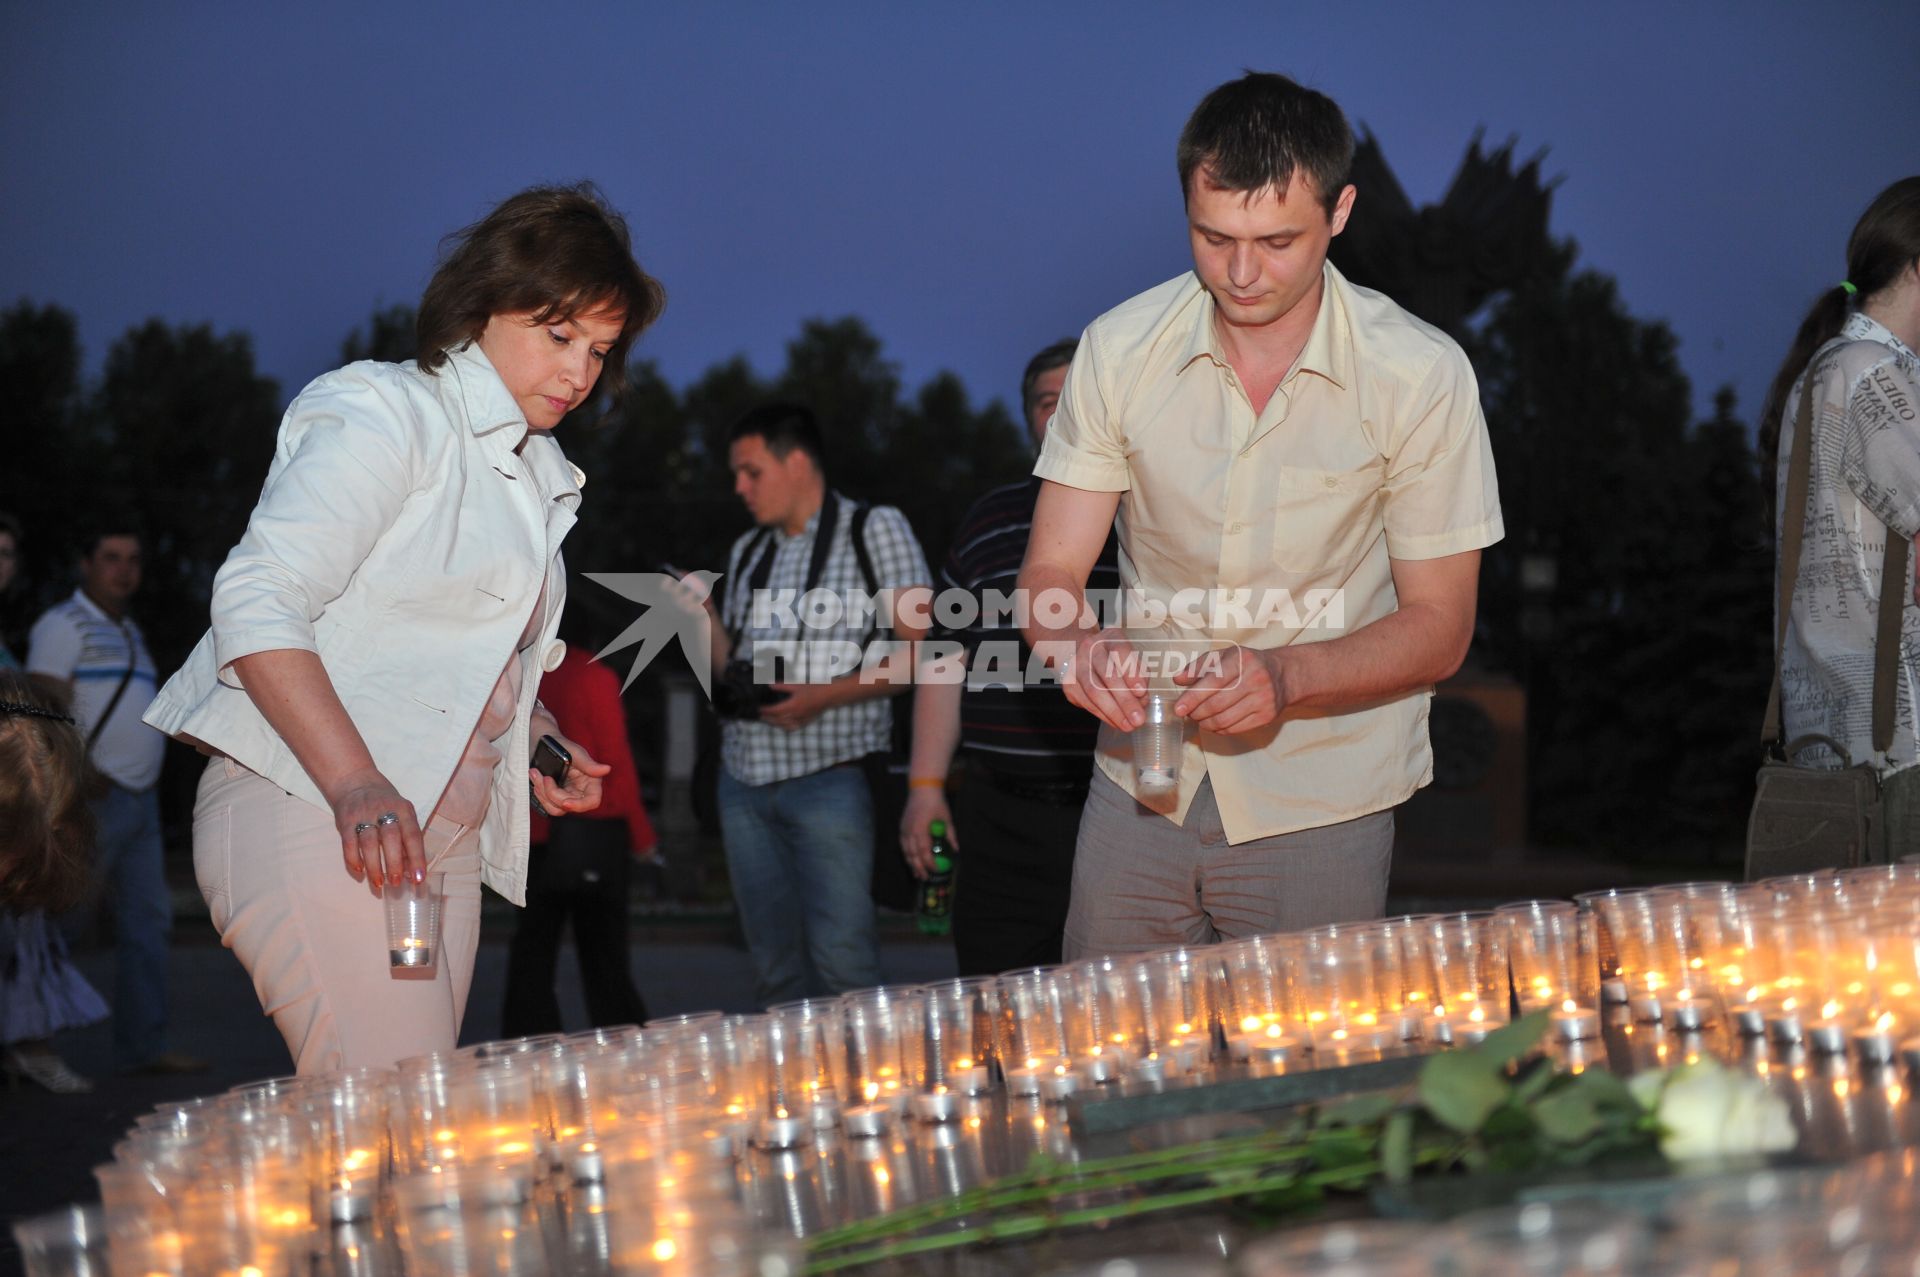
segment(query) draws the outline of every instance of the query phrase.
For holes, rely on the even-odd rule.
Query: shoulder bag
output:
[[[1839,743],[1814,733],[1784,742],[1781,706],[1781,671],[1784,637],[1800,565],[1809,487],[1812,423],[1812,387],[1809,381],[1799,407],[1784,501],[1772,683],[1762,732],[1763,756],[1746,837],[1745,872],[1748,881],[1778,875],[1861,865],[1871,858],[1876,843],[1884,844],[1881,779],[1871,760],[1855,763]],[[1888,528],[1874,654],[1872,741],[1876,754],[1883,756],[1892,742],[1896,669],[1907,586],[1908,541]],[[1842,761],[1838,768],[1802,766],[1795,761],[1801,751],[1813,745],[1827,745]]]

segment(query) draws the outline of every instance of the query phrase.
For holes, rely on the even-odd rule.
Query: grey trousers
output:
[[[1145,807],[1096,769],[1078,832],[1070,906],[1065,928],[1064,957],[1069,961],[1110,954],[1187,946],[1381,916],[1384,907],[1394,836],[1392,809],[1341,823],[1229,845],[1208,777],[1203,780],[1181,826]]]

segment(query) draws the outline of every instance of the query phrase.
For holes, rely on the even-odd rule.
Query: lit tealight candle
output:
[[[786,1108],[779,1108],[761,1120],[756,1131],[755,1142],[765,1149],[789,1149],[807,1141],[811,1135],[812,1124],[809,1118],[791,1113]]]
[[[843,1126],[849,1136],[860,1138],[872,1138],[886,1134],[893,1112],[889,1105],[880,1103],[869,1103],[846,1108],[842,1118]]]
[[[1551,1016],[1551,1023],[1557,1037],[1563,1041],[1577,1041],[1599,1037],[1600,1019],[1597,1009],[1580,1005],[1572,999],[1564,999]]]
[[[990,1089],[989,1075],[985,1065],[974,1063],[970,1057],[961,1057],[954,1064],[947,1077],[946,1084],[950,1089],[965,1095],[983,1094]]]
[[[922,1121],[933,1123],[944,1123],[953,1121],[959,1114],[959,1096],[945,1085],[939,1085],[931,1091],[918,1094],[913,1097],[912,1104],[913,1114]]]
[[[420,967],[433,965],[433,958],[431,944],[426,938],[411,937],[401,937],[398,949],[390,949],[390,965],[394,967]]]
[[[1844,1008],[1838,1002],[1830,1001],[1821,1008],[1820,1017],[1805,1026],[1806,1040],[1811,1049],[1822,1055],[1844,1055],[1847,1048],[1848,1034],[1846,1026],[1839,1017]]]
[[[1890,1013],[1882,1013],[1872,1022],[1856,1031],[1853,1036],[1854,1047],[1861,1064],[1887,1064],[1894,1060],[1896,1052],[1896,1042],[1892,1031],[1895,1025],[1895,1017]]]

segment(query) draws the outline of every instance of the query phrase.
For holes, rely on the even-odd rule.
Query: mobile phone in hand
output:
[[[572,761],[570,752],[551,734],[542,736],[532,752],[531,768],[551,778],[556,784],[563,784]],[[532,800],[536,806],[540,806],[539,794],[530,781],[529,787]]]

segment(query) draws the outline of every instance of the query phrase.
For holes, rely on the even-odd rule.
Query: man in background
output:
[[[900,605],[873,616],[843,605],[832,623],[810,624],[796,600],[818,589],[850,604],[858,592],[900,596],[929,586],[924,555],[903,513],[891,506],[862,509],[827,484],[821,432],[810,410],[793,403],[770,403],[750,411],[730,431],[729,458],[735,490],[756,525],[732,545],[713,634],[714,703],[723,717],[718,802],[728,867],[763,1005],[881,983],[871,886],[875,841],[872,797],[862,760],[889,748],[892,697],[906,684],[864,676],[858,667],[837,674],[826,654],[868,642],[890,620],[899,639],[918,639],[925,629],[907,627]],[[753,598],[762,592],[789,605],[757,608]],[[786,660],[763,660],[777,651],[792,654]]]
[[[77,591],[37,619],[30,632],[26,671],[70,704],[98,777],[99,794],[92,802],[100,874],[113,900],[117,967],[112,1020],[115,1054],[122,1071],[155,1074],[200,1072],[208,1064],[168,1049],[168,947],[173,908],[165,873],[156,787],[166,738],[140,720],[157,687],[155,668],[143,636],[127,610],[141,583],[141,540],[118,525],[103,525],[82,541]]]

